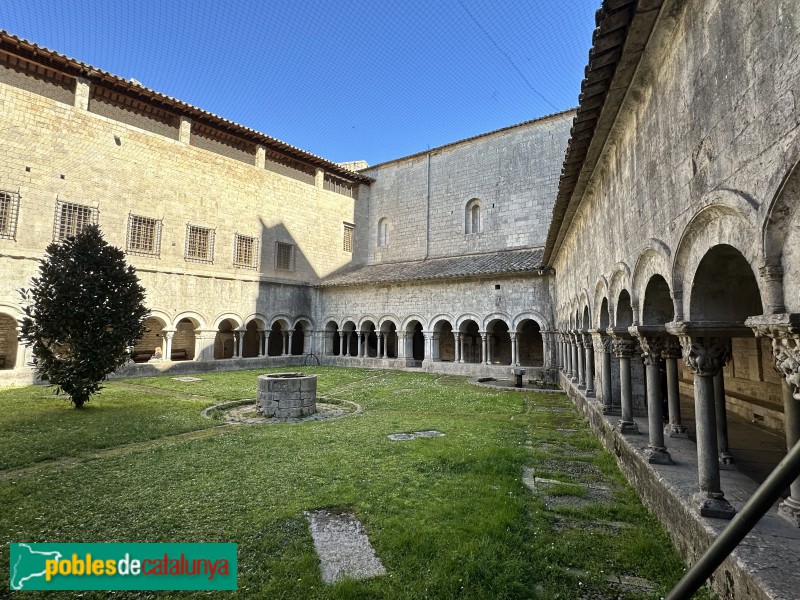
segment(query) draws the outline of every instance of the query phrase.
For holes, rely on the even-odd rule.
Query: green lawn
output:
[[[565,396],[488,390],[458,378],[413,373],[317,367],[319,394],[358,402],[364,412],[336,420],[289,425],[224,426],[199,416],[202,409],[217,402],[255,397],[255,372],[200,374],[201,382],[185,383],[164,377],[112,382],[80,412],[42,386],[0,392],[0,535],[4,541],[79,542],[231,542],[239,543],[239,594],[269,598],[616,598],[618,593],[603,578],[610,574],[638,576],[655,584],[653,592],[621,592],[621,598],[659,598],[679,579],[684,566],[655,520],[648,515],[607,454],[599,446]],[[323,507],[350,507],[362,521],[388,574],[368,580],[323,585],[303,511]],[[522,484],[523,466],[533,466],[541,476],[560,478],[556,463],[566,457],[586,463],[614,496],[600,503],[547,507]],[[387,434],[437,428],[446,436],[392,442]],[[9,554],[6,548],[0,555],[0,573],[8,584]],[[550,494],[583,493],[574,486],[562,486]],[[615,524],[609,531],[592,525],[607,520]],[[577,430],[566,435],[555,428]]]

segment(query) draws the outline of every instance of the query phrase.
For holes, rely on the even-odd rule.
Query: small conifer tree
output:
[[[19,339],[31,347],[36,374],[67,394],[76,408],[81,408],[90,396],[101,389],[100,382],[129,359],[131,346],[144,334],[144,320],[149,313],[143,304],[145,294],[133,267],[126,264],[123,251],[106,243],[97,225],[88,225],[80,233],[49,245],[39,267],[39,277],[33,279],[29,290],[20,290],[25,304]]]

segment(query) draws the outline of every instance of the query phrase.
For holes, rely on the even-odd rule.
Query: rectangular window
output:
[[[129,214],[127,238],[127,254],[151,256],[158,256],[160,252],[161,221],[156,219],[137,215]]]
[[[295,245],[280,242],[276,242],[276,268],[282,270],[294,270],[295,266],[294,253]]]
[[[0,238],[15,240],[16,229],[19,204],[19,195],[13,192],[0,190]]]
[[[344,227],[343,236],[343,251],[349,253],[353,253],[353,240],[354,226],[346,223],[342,226]]]
[[[258,258],[258,238],[241,235],[237,233],[235,236],[233,265],[237,267],[256,269]]]
[[[92,224],[97,224],[97,219],[98,209],[93,207],[67,202],[57,201],[56,216],[54,228],[54,240],[58,241],[77,234],[82,231],[85,226]]]
[[[196,262],[213,262],[214,229],[191,225],[187,225],[185,256],[185,260]]]

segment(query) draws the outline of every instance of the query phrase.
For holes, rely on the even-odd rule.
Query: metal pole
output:
[[[789,453],[778,465],[721,534],[671,591],[665,600],[685,600],[690,598],[703,584],[736,547],[778,499],[783,491],[800,475],[800,442],[798,442]]]

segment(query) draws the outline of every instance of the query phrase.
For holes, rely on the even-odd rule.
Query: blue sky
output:
[[[334,161],[365,160],[374,164],[576,106],[599,0],[392,0],[343,0],[335,2],[312,0],[1,0],[0,28],[125,78],[134,78],[144,85]]]

